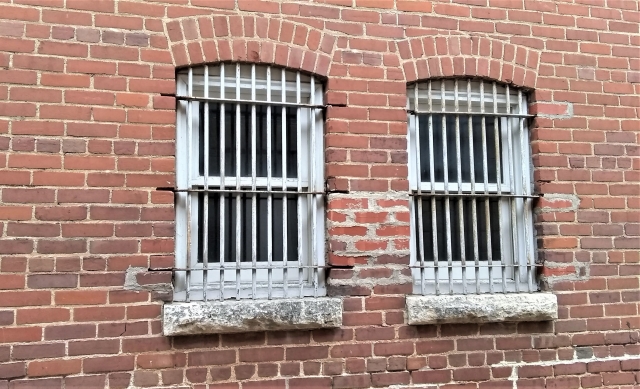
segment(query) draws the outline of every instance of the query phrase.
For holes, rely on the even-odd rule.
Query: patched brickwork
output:
[[[0,388],[322,388],[402,387],[451,389],[538,388],[634,388],[640,386],[640,83],[640,14],[636,0],[335,0],[309,1],[210,0],[6,0],[0,7]],[[172,192],[157,189],[175,185],[175,70],[180,67],[221,61],[273,64],[316,74],[325,84],[325,176],[328,190],[326,224],[329,295],[344,297],[341,329],[178,337],[162,337],[161,306],[171,299],[175,215]],[[407,83],[439,77],[470,76],[505,82],[530,92],[532,162],[536,192],[545,195],[536,203],[535,220],[542,287],[558,296],[559,318],[556,322],[408,326],[405,317],[405,296],[411,292],[406,93]]]

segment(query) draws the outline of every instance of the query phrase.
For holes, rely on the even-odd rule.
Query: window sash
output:
[[[522,92],[503,87],[503,95],[499,94],[500,87],[495,83],[447,80],[415,84],[408,87],[409,131],[409,179],[411,191],[415,193],[411,202],[411,262],[415,292],[422,294],[504,292],[536,289],[533,283],[534,250],[532,235],[531,200],[525,196],[531,195],[528,131],[524,118],[527,114]],[[499,200],[498,214],[488,220],[491,226],[499,225],[500,258],[478,254],[479,239],[489,239],[480,235],[477,221],[478,211],[489,205],[482,193]],[[465,198],[474,206],[465,217],[473,217],[471,237],[473,242],[471,250],[464,250],[459,246],[469,246],[469,230],[461,236],[453,236],[461,230],[457,225],[470,223],[463,221],[460,212],[451,213]],[[480,161],[481,179],[470,173],[464,181],[461,166],[463,156],[471,159],[470,171],[475,172],[478,154],[482,155]],[[444,219],[444,233],[431,229],[432,237],[424,237],[425,227],[437,218]],[[500,156],[493,164],[489,163],[487,147],[499,148]],[[430,209],[435,202],[444,203],[444,215],[438,214],[436,209],[426,216],[423,209]],[[440,165],[445,173],[435,177],[437,159],[432,154],[442,148]],[[464,141],[474,145],[466,155],[461,151]],[[499,130],[490,135],[488,123],[499,125]],[[447,120],[444,124],[434,126],[434,117]],[[428,131],[418,131],[418,126],[425,129],[421,121],[428,121]],[[467,117],[479,117],[472,126],[470,120],[458,120]],[[436,142],[438,130],[450,136],[439,136],[442,143]],[[494,179],[489,181],[488,169],[494,169]],[[497,185],[495,177],[499,174],[502,185]],[[462,259],[453,258],[455,252],[461,253]],[[431,253],[431,261],[426,260],[425,253]],[[411,111],[417,109],[422,112],[433,112],[416,114]],[[428,171],[424,173],[425,158]],[[471,95],[471,102],[463,99]],[[448,166],[450,161],[454,162],[454,167]],[[446,241],[444,247],[441,241],[443,237]],[[434,242],[439,242],[439,248],[434,246]],[[427,142],[419,136],[427,136]]]
[[[275,297],[300,297],[324,293],[323,217],[323,201],[320,192],[323,178],[322,143],[323,126],[322,111],[314,107],[322,104],[322,86],[311,77],[282,69],[235,64],[187,69],[178,74],[177,96],[205,97],[203,102],[178,99],[177,153],[176,162],[178,192],[176,196],[176,261],[178,270],[175,275],[175,300]],[[241,196],[244,190],[251,203],[251,260],[243,262],[236,259],[210,262],[208,258],[230,252],[219,243],[219,253],[210,253],[207,241],[199,242],[207,231],[211,232],[217,228],[221,237],[225,232],[224,213],[230,206],[220,199],[230,198],[234,206],[241,203],[232,200]],[[273,234],[283,234],[282,245],[286,247],[288,228],[278,231],[268,228],[268,268],[258,261],[256,227],[262,216],[257,215],[259,196],[267,197],[267,225],[272,227],[274,200],[282,190],[288,192],[287,197],[298,199],[296,209],[283,209],[283,213],[296,215],[298,252],[295,264],[273,251]],[[239,131],[242,122],[249,125],[251,138],[246,150],[251,153],[250,175],[224,168],[216,172],[211,171],[209,158],[204,157],[204,168],[199,168],[200,143],[205,143],[204,153],[208,155],[206,144],[228,145],[223,128]],[[258,174],[257,162],[259,119],[256,114],[258,104],[265,109],[266,126],[261,127],[266,133],[267,162],[272,161],[274,133],[281,130],[283,142],[294,133],[297,142],[296,177],[290,175],[274,177],[272,164],[268,163],[266,176]],[[283,116],[292,108],[279,107],[276,102],[294,103],[297,120],[294,128],[280,120],[281,128],[272,128],[277,114]],[[218,201],[210,201],[212,197],[187,191],[192,189],[234,190],[239,193],[217,197]],[[226,112],[225,106],[236,108],[235,123],[225,123],[228,115],[211,115],[209,107],[219,103],[221,111]],[[201,220],[204,232],[198,227],[200,211],[209,215],[212,207],[219,207],[220,221],[205,217]],[[242,119],[237,111],[241,104],[249,106],[250,114]],[[238,240],[244,230],[238,217],[234,227]],[[220,166],[225,166],[227,156],[224,149],[216,154],[220,159]],[[220,97],[224,102],[208,102],[208,97]],[[239,161],[241,150],[237,142],[235,157]],[[287,166],[287,156],[281,154],[282,166]],[[204,128],[214,130],[199,132],[201,120]],[[220,142],[212,142],[212,136],[220,136]],[[265,195],[258,195],[255,191],[264,191]],[[261,71],[266,78],[260,82]],[[235,247],[243,243],[236,239]],[[279,270],[284,265],[288,270]]]

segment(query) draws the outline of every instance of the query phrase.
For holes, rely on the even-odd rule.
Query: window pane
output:
[[[457,168],[456,129],[456,115],[446,114],[432,114],[434,161],[434,182],[444,182],[444,148],[446,143],[447,153],[447,161],[448,181],[454,183],[458,181]],[[474,178],[476,183],[484,183],[483,166],[483,149],[487,150],[488,183],[496,183],[496,158],[501,152],[495,148],[495,130],[493,118],[485,118],[486,138],[486,147],[482,141],[482,117],[474,115],[471,119],[473,136],[474,164]],[[431,182],[430,176],[429,115],[419,115],[420,159],[421,178],[422,182]],[[463,183],[470,183],[470,157],[469,117],[465,115],[459,115],[461,170]],[[444,135],[443,126],[443,116],[446,124],[446,141],[443,142]],[[502,149],[502,140],[499,135],[499,148]],[[501,172],[501,177],[505,176]]]
[[[209,107],[209,176],[220,176],[220,126],[221,104],[211,103]],[[225,177],[236,177],[236,104],[227,103],[225,107],[225,146]],[[251,168],[251,127],[252,123],[251,114],[251,104],[239,104],[240,110],[240,151],[241,177],[251,177],[252,173]],[[256,177],[267,177],[267,105],[256,105]],[[282,111],[280,107],[271,107],[271,149],[272,177],[282,178]],[[285,111],[285,120],[287,140],[286,146],[287,168],[287,178],[297,178],[296,170],[297,146],[297,131],[296,126],[297,114],[295,108],[288,107]],[[199,169],[200,175],[204,175],[204,104],[200,104],[200,153]]]
[[[236,194],[211,193],[209,197],[208,215],[204,216],[204,194],[200,194],[198,199],[199,205],[198,226],[201,236],[204,230],[204,218],[208,216],[208,262],[214,263],[219,262],[221,237],[220,230],[220,197],[224,196],[225,206],[225,217],[222,222],[224,231],[224,262],[236,262]],[[240,197],[241,210],[240,221],[240,242],[241,250],[240,254],[241,262],[252,262],[252,219],[251,215],[252,205],[252,195],[243,193]],[[257,262],[268,262],[268,239],[267,194],[260,194],[256,196],[257,230]],[[283,261],[283,205],[284,199],[283,195],[272,195],[272,261]],[[297,261],[298,240],[297,235],[297,196],[287,196],[287,260],[293,262]],[[203,263],[203,249],[202,238],[199,238],[198,262]]]
[[[474,258],[472,199],[449,199],[451,251],[452,261],[462,261],[461,243],[464,237],[465,251],[465,260],[473,262]],[[435,198],[436,226],[438,261],[447,261],[446,207],[444,198]],[[432,200],[425,197],[422,201],[422,221],[423,225],[422,236],[424,240],[424,261],[434,261],[433,244]],[[478,255],[480,261],[488,261],[485,200],[476,200]],[[493,261],[499,261],[501,257],[500,248],[500,237],[498,199],[490,199],[489,204],[489,214],[491,229],[491,252]],[[463,206],[463,221],[464,235],[461,231],[459,217],[459,205],[461,201]],[[416,252],[420,261],[419,242],[417,242]],[[419,208],[415,207],[416,218],[419,218]]]

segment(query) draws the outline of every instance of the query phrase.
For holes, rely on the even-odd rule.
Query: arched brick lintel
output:
[[[335,37],[312,27],[276,18],[268,18],[248,16],[212,16],[214,17],[187,18],[169,21],[165,26],[169,40],[173,63],[176,68],[206,63],[230,61],[247,62],[277,65],[293,69],[297,69],[325,77],[329,74],[329,69],[335,44]]]
[[[411,38],[398,42],[399,53],[407,82],[411,82],[424,79],[459,76],[472,77],[480,77],[499,81],[521,87],[533,89],[536,85],[540,55],[539,51],[526,47],[504,42],[499,40],[485,37],[447,36],[431,36]]]

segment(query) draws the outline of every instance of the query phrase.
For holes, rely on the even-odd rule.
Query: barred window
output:
[[[323,176],[323,142],[322,85],[311,76],[281,68],[249,64],[227,63],[180,70],[177,75],[178,114],[177,119],[176,259],[174,300],[179,301],[318,296],[323,294],[324,226],[322,190]]]
[[[455,294],[533,291],[538,289],[535,283],[535,254],[533,243],[531,169],[526,97],[522,91],[494,82],[467,79],[461,80],[442,79],[412,84],[408,86],[409,134],[409,170],[411,194],[412,266],[415,294]]]

